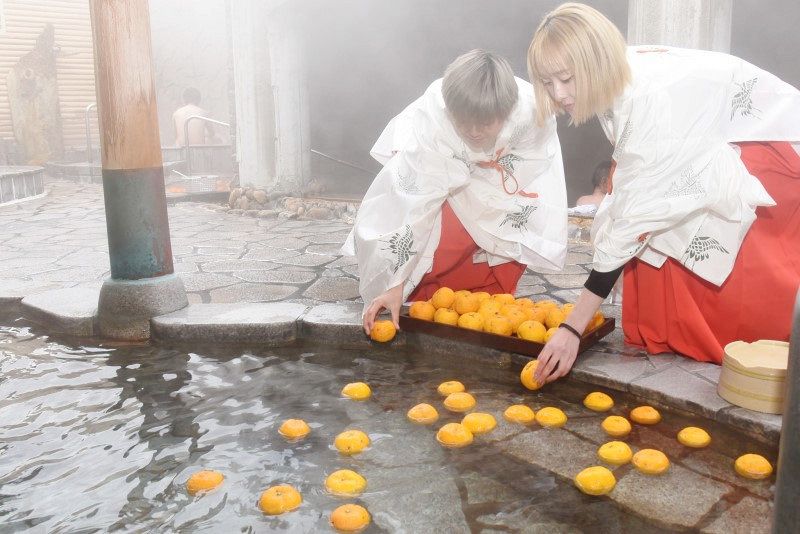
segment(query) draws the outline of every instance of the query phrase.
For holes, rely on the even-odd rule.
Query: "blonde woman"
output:
[[[483,50],[474,50],[455,59],[447,68],[443,78],[432,83],[423,95],[390,122],[370,152],[384,166],[371,185],[360,206],[353,229],[342,251],[357,256],[360,282],[359,287],[364,302],[363,327],[368,334],[378,313],[389,309],[396,327],[400,308],[404,300],[426,300],[440,287],[512,294],[526,266],[562,269],[566,255],[566,195],[560,147],[554,117],[546,117],[535,125],[536,111],[531,84],[515,77],[508,60]]]
[[[592,232],[595,246],[593,269],[571,315],[541,352],[536,379],[550,381],[567,374],[576,359],[578,337],[624,268],[623,327],[626,341],[646,348],[650,353],[675,352],[702,361],[720,362],[725,344],[736,339],[753,340],[765,338],[788,340],[793,304],[800,280],[800,159],[796,151],[800,138],[800,92],[773,75],[735,57],[720,53],[655,46],[627,47],[618,29],[598,11],[583,4],[567,3],[545,16],[536,32],[528,52],[529,71],[536,94],[540,121],[554,113],[568,113],[576,126],[596,116],[615,150],[609,192],[598,209]]]

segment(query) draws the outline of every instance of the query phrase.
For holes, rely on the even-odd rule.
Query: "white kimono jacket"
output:
[[[497,138],[494,150],[489,154],[473,152],[458,135],[445,110],[440,79],[431,84],[424,94],[389,123],[371,150],[372,156],[384,165],[363,199],[352,231],[341,252],[358,257],[360,292],[366,306],[375,297],[404,281],[404,300],[431,269],[441,233],[441,205],[448,200],[454,212],[481,250],[474,257],[473,262],[487,262],[492,266],[514,260],[529,266],[562,269],[566,255],[567,208],[564,174],[555,119],[551,118],[543,128],[536,127],[534,121],[534,99],[531,84],[516,78],[519,91],[518,102]],[[494,167],[481,167],[477,163],[493,161]]]
[[[658,268],[670,256],[702,278],[720,286],[730,273],[742,242],[755,217],[755,208],[776,204],[757,179],[749,174],[732,143],[744,141],[800,141],[800,92],[776,77],[738,58],[721,53],[665,47],[629,47],[628,57],[633,77],[632,83],[607,112],[599,116],[601,125],[614,147],[615,168],[612,191],[599,207],[592,230],[595,247],[594,268],[604,273],[620,267],[634,256]]]

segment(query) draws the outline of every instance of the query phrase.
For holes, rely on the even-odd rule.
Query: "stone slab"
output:
[[[257,343],[269,346],[285,345],[297,340],[297,323],[308,308],[299,304],[281,303],[258,303],[256,304],[206,304],[192,305],[172,313],[156,317],[151,320],[151,331],[155,339],[170,341],[199,341],[215,343],[233,342],[238,343]]]
[[[716,387],[706,380],[677,366],[670,366],[659,372],[646,377],[632,381],[629,388],[631,392],[642,397],[643,399],[679,408],[711,418],[715,418],[717,412],[731,405],[717,394]]]
[[[724,512],[711,524],[700,531],[705,534],[766,534],[771,533],[773,508],[769,501],[747,496]]]
[[[48,332],[72,335],[83,337],[89,337],[97,334],[97,309],[100,290],[91,288],[63,288],[44,292],[28,296],[22,299],[21,308],[25,316],[47,328]]]
[[[310,340],[329,340],[337,345],[349,347],[368,347],[375,343],[365,335],[362,325],[362,315],[363,305],[355,303],[331,303],[317,306],[309,310],[303,317],[300,331],[303,338]],[[398,332],[394,339],[388,342],[392,345],[405,345],[406,337],[402,332]]]

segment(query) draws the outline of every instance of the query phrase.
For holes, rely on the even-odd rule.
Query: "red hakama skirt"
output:
[[[787,142],[763,143],[740,143],[742,160],[751,174],[759,179],[778,205],[757,208],[757,216],[743,242],[731,273],[722,286],[718,287],[697,277],[676,261],[669,259],[658,269],[635,259],[625,266],[624,274],[622,323],[626,342],[646,348],[649,353],[675,352],[696,360],[721,363],[725,344],[736,340],[753,341],[760,339],[789,340],[795,300],[800,282],[800,158]]]
[[[442,225],[440,242],[435,252],[431,271],[425,275],[409,297],[408,301],[428,300],[436,290],[442,287],[448,287],[454,290],[466,289],[472,291],[485,291],[491,294],[500,293],[509,293],[513,294],[526,266],[517,262],[510,262],[491,267],[485,262],[473,263],[473,256],[479,248],[456,216],[449,204],[445,202],[442,207]]]

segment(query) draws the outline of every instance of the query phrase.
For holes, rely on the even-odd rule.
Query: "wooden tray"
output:
[[[508,352],[513,352],[536,358],[545,344],[525,340],[515,337],[482,332],[436,322],[412,318],[405,314],[401,314],[399,318],[400,329],[410,332],[418,332],[495,349]],[[583,335],[579,346],[578,353],[585,351],[615,329],[615,318],[606,318],[604,322],[597,328]]]

